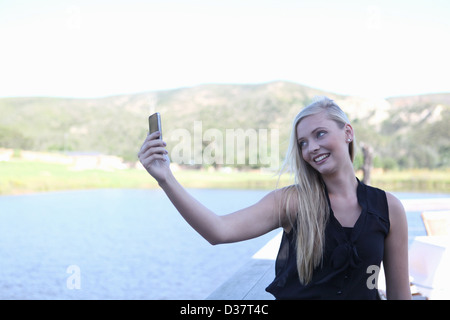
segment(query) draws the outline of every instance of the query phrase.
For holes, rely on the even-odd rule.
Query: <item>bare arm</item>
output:
[[[279,227],[278,211],[276,203],[276,191],[270,193],[254,205],[224,216],[217,215],[195,199],[180,185],[170,170],[168,157],[164,142],[156,139],[159,134],[155,133],[148,136],[141,148],[139,155],[140,161],[147,170],[158,182],[160,186],[183,217],[196,231],[212,244],[235,242],[252,238],[259,236]]]
[[[190,225],[211,244],[215,244],[235,242],[250,239],[266,233],[278,227],[278,217],[275,210],[273,193],[269,194],[252,206],[248,207],[227,215],[221,216],[217,215],[195,199],[183,188],[173,176],[172,176],[160,185],[179,212]]]
[[[388,204],[389,208],[390,230],[388,235],[385,241],[384,266],[386,278],[386,284],[387,298],[390,299],[403,299],[401,300],[411,299],[411,295],[409,283],[408,254],[408,229],[405,211],[400,201],[392,195],[387,193]]]

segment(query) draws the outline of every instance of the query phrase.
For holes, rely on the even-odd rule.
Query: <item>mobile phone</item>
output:
[[[161,117],[159,112],[157,112],[149,116],[149,132],[150,134],[157,131],[161,132],[159,139],[163,140],[162,139],[162,134],[161,121]]]

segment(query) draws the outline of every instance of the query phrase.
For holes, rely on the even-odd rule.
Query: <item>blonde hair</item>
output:
[[[314,169],[303,159],[301,150],[298,145],[296,128],[303,118],[323,112],[342,129],[349,121],[345,114],[334,101],[326,97],[315,97],[313,102],[300,111],[294,120],[288,150],[280,174],[288,170],[295,176],[295,184],[285,188],[280,205],[284,208],[291,226],[295,229],[297,236],[296,242],[297,264],[299,279],[301,283],[306,284],[311,281],[314,268],[318,266],[322,261],[325,242],[325,230],[329,214],[329,207],[325,191],[325,185],[319,172]],[[354,139],[349,144],[349,153],[352,163],[354,158]],[[291,217],[296,217],[296,221],[292,221]]]

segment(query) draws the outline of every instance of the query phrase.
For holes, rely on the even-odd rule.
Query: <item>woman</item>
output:
[[[294,120],[290,143],[284,168],[289,168],[295,175],[295,184],[271,192],[254,205],[224,216],[218,216],[193,198],[177,181],[170,170],[165,141],[160,141],[158,132],[148,135],[139,152],[139,159],[148,172],[154,177],[185,220],[211,244],[229,243],[254,238],[279,227],[284,229],[283,236],[276,263],[276,278],[266,289],[278,299],[378,299],[378,291],[375,285],[382,259],[386,277],[387,299],[410,299],[408,267],[408,241],[406,216],[400,201],[392,195],[381,190],[364,185],[354,176],[353,163],[355,138],[353,129],[344,113],[332,100],[324,97],[317,100],[302,110]]]

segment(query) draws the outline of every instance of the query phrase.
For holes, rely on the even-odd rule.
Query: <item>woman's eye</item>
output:
[[[299,144],[300,148],[302,148],[306,146],[307,145],[306,141],[300,141]]]
[[[320,131],[317,133],[317,137],[319,138],[326,134],[326,132],[324,131]]]

